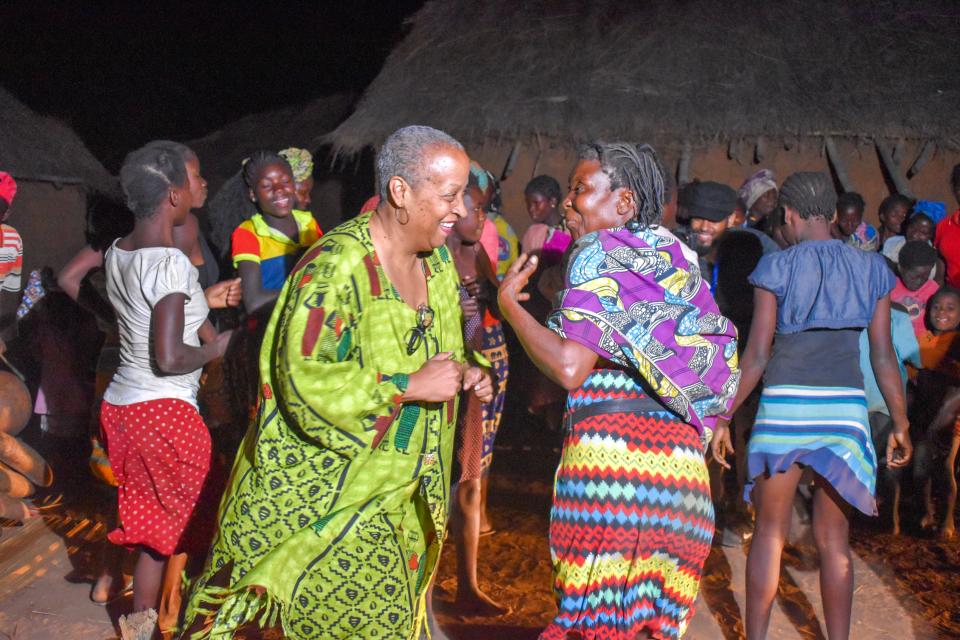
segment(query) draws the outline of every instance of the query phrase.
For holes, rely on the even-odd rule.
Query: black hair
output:
[[[660,163],[653,148],[647,144],[595,142],[580,148],[578,155],[580,160],[597,160],[610,181],[611,190],[625,187],[633,192],[636,208],[635,216],[626,225],[632,232],[658,225],[662,218],[665,192],[663,174]]]
[[[548,199],[555,199],[558,205],[560,204],[563,196],[560,185],[557,180],[550,176],[546,175],[538,175],[528,182],[524,190],[524,195],[538,194],[542,195]]]
[[[96,193],[91,193],[87,199],[87,212],[85,238],[88,245],[94,249],[100,251],[107,249],[117,238],[124,237],[133,230],[133,217],[128,209],[119,202],[111,197]]]
[[[885,198],[881,203],[878,210],[879,215],[884,215],[898,205],[904,206],[908,211],[912,208],[914,201],[908,197],[898,193],[899,194],[893,194]]]
[[[830,221],[837,210],[837,195],[831,179],[825,172],[798,172],[791,175],[783,182],[779,192],[779,206],[788,207],[796,211],[802,219],[809,219],[813,217],[820,217]]]
[[[862,196],[856,192],[845,192],[839,195],[836,207],[839,212],[847,208],[854,208],[858,210],[862,216],[865,209],[865,202]]]
[[[899,253],[898,264],[901,269],[908,269],[916,267],[931,267],[936,263],[937,257],[937,251],[928,243],[921,240],[912,240],[904,243]]]
[[[950,180],[951,188],[955,191],[960,190],[960,164],[957,164],[952,168]]]
[[[935,227],[936,224],[932,217],[927,214],[923,212],[916,212],[910,216],[906,223],[904,225],[904,230],[912,224],[919,221],[925,220]]]
[[[927,312],[929,313],[937,299],[946,295],[953,295],[960,301],[960,289],[945,284],[938,289],[929,299],[927,303]]]
[[[127,154],[120,171],[120,183],[126,199],[127,206],[136,219],[148,218],[156,212],[172,186],[183,187],[187,184],[187,172],[179,151],[160,141],[155,141]]]
[[[181,143],[169,140],[155,140],[146,144],[145,147],[162,147],[177,152],[185,164],[192,160],[198,160],[198,157],[194,151],[189,147]]]
[[[242,174],[244,184],[250,189],[254,189],[262,173],[267,166],[278,164],[283,165],[289,171],[292,179],[293,172],[289,162],[282,156],[275,152],[266,150],[260,150],[252,153],[243,163]]]

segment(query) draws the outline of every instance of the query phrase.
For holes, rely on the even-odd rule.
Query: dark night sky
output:
[[[280,107],[344,90],[359,92],[376,76],[384,59],[403,34],[403,21],[421,5],[423,0],[352,0],[345,2],[281,0],[268,3],[138,2],[84,2],[77,0],[0,0],[0,82],[34,110],[59,117],[70,125],[113,173],[126,152],[147,140],[161,137],[184,140],[202,135],[248,113]]]

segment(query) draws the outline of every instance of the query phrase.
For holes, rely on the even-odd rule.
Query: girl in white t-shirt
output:
[[[212,441],[195,405],[202,366],[225,353],[230,333],[218,333],[207,319],[208,306],[198,280],[198,272],[184,253],[174,247],[173,229],[186,221],[192,202],[187,169],[178,149],[172,143],[154,142],[128,155],[120,172],[121,184],[136,222],[132,233],[116,241],[105,254],[107,293],[117,315],[121,346],[119,367],[105,393],[101,414],[101,427],[118,487],[119,527],[107,535],[111,542],[140,550],[134,574],[134,612],[121,623],[129,629],[149,630],[154,624],[165,564],[169,556],[185,547],[183,536],[210,468]]]

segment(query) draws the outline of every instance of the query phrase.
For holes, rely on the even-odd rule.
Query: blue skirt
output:
[[[750,437],[747,461],[748,481],[743,495],[749,500],[755,477],[787,471],[794,464],[810,467],[832,485],[839,495],[855,508],[868,515],[876,515],[875,487],[877,470],[877,460],[871,437],[864,391],[856,388],[777,385],[763,389],[754,427]]]

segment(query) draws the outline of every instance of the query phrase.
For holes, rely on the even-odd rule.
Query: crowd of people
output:
[[[58,288],[94,317],[103,335],[97,363],[89,469],[115,495],[116,513],[90,596],[99,605],[133,593],[133,612],[121,619],[123,638],[220,638],[242,629],[279,627],[295,638],[440,638],[432,609],[432,582],[446,535],[456,550],[458,610],[495,617],[510,610],[477,582],[479,538],[494,531],[486,509],[494,447],[508,391],[564,438],[550,515],[550,549],[558,611],[541,639],[680,638],[691,620],[704,564],[720,529],[749,540],[745,626],[748,639],[765,638],[798,488],[809,494],[828,636],[848,638],[854,589],[849,533],[854,512],[885,517],[899,534],[902,514],[953,538],[960,398],[960,210],[947,216],[945,204],[892,194],[878,206],[879,229],[866,222],[863,196],[837,192],[829,173],[799,172],[779,182],[764,168],[739,187],[699,180],[679,186],[647,144],[597,142],[582,147],[564,190],[553,176],[535,176],[523,190],[531,225],[519,239],[502,212],[500,185],[454,138],[431,127],[408,126],[393,133],[377,152],[375,193],[356,216],[324,232],[310,211],[313,159],[306,149],[258,150],[238,168],[253,213],[232,232],[228,264],[221,264],[196,215],[208,197],[199,157],[182,143],[156,140],[128,154],[119,174],[125,203],[93,202],[89,243],[44,287]],[[0,349],[39,296],[20,290],[21,241],[4,223],[0,262]],[[14,179],[0,171],[0,215],[5,219],[17,190]],[[124,576],[125,552],[135,553],[132,581]],[[950,184],[960,201],[960,164]]]

